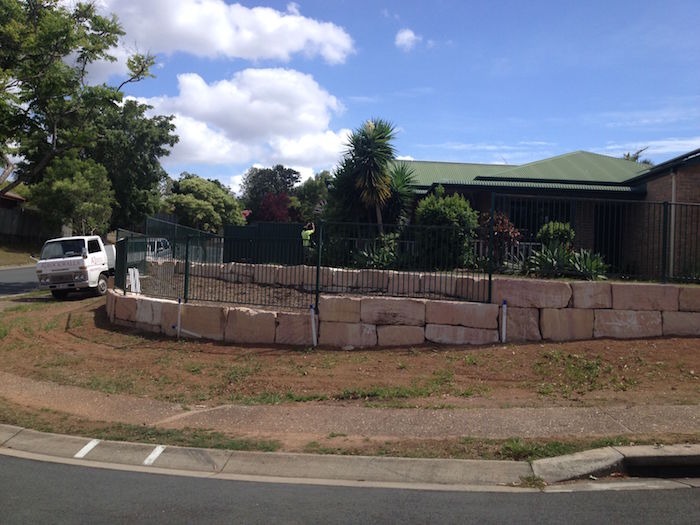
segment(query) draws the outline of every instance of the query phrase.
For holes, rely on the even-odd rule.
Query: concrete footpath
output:
[[[90,390],[34,380],[0,372],[0,396],[18,404],[64,412],[92,420],[156,426],[166,428],[193,428],[213,430],[241,436],[258,436],[285,441],[284,437],[324,436],[332,433],[363,437],[400,438],[438,438],[469,437],[503,439],[511,437],[532,438],[587,437],[662,433],[687,435],[700,433],[700,405],[580,407],[432,409],[406,409],[372,408],[307,403],[274,405],[225,405],[185,409],[179,404],[122,395],[110,395]]]

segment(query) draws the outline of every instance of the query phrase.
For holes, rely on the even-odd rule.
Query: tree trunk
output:
[[[376,215],[379,233],[380,235],[384,234],[382,218],[381,211],[380,207],[378,203],[376,203],[375,206]]]

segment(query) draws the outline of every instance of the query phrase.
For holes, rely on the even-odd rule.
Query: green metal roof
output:
[[[624,186],[617,190],[610,186],[619,186],[647,171],[649,167],[635,162],[583,151],[577,151],[522,165],[486,164],[423,161],[396,161],[404,162],[413,170],[416,181],[416,186],[425,188],[437,184],[466,185],[470,184],[483,186],[494,185],[506,187],[594,190],[592,191],[631,191],[630,186]]]
[[[637,176],[648,169],[648,166],[631,161],[583,151],[578,151],[562,155],[503,170],[502,172],[485,174],[479,179],[520,180],[560,182],[567,184],[575,183],[594,184],[621,184]]]
[[[459,185],[471,187],[510,188],[533,189],[562,190],[590,191],[599,192],[632,193],[638,190],[630,186],[622,185],[579,184],[575,183],[556,182],[514,181],[491,179],[477,179],[468,182],[454,181],[443,181],[442,184],[449,185]]]
[[[400,160],[396,163],[406,163],[413,171],[417,186],[430,186],[436,183],[446,183],[446,181],[459,181],[455,183],[468,182],[474,180],[477,176],[497,173],[511,166],[499,164],[486,164],[464,163],[405,160]]]

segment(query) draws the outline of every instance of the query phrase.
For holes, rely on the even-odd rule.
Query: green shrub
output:
[[[530,258],[529,265],[530,271],[542,277],[559,277],[565,275],[571,267],[571,251],[564,245],[555,243],[551,246],[545,245],[542,246],[541,250],[534,252]]]
[[[434,194],[429,195],[419,202],[416,211],[415,218],[418,225],[436,227],[418,229],[415,236],[416,244],[416,264],[424,269],[452,269],[458,267],[463,267],[474,263],[474,255],[472,251],[470,242],[478,225],[478,213],[472,209],[469,203],[463,196],[456,194],[445,196],[443,187],[439,185]]]
[[[357,253],[354,258],[354,265],[361,268],[390,269],[396,267],[398,261],[397,242],[399,237],[399,233],[383,234],[377,238],[370,247]]]
[[[602,255],[593,253],[589,250],[582,249],[573,253],[571,259],[571,268],[572,272],[575,276],[583,278],[587,280],[597,280],[606,279],[606,273],[609,266],[605,264]]]
[[[569,223],[550,221],[541,227],[536,236],[537,240],[541,242],[544,246],[551,247],[556,244],[564,246],[568,248],[572,245],[575,236],[575,232]]]

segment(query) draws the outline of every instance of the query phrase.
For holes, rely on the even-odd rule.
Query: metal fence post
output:
[[[185,262],[184,275],[184,303],[188,303],[189,275],[189,262],[190,242],[190,238],[189,234],[186,238]]]
[[[488,283],[488,302],[492,302],[492,281],[494,262],[494,240],[495,218],[495,211],[496,197],[495,193],[491,192],[491,207],[489,225],[489,247],[488,254],[489,252],[488,275],[489,278]]]
[[[667,278],[668,268],[668,230],[669,208],[669,203],[664,201],[663,206],[663,212],[662,235],[662,282],[666,282]]]
[[[322,257],[324,221],[320,221],[319,228],[317,247],[318,254],[317,258],[316,275],[315,298],[315,312],[318,316],[319,311],[318,309],[320,293],[320,270],[322,261]]]

